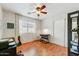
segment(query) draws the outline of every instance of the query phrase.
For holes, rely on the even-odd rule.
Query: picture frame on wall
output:
[[[9,23],[8,21],[7,25],[7,29],[14,29],[14,23]]]

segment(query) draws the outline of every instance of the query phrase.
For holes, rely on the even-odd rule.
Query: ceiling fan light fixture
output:
[[[40,7],[37,7],[36,10],[39,11],[40,11]]]
[[[38,16],[45,14],[47,14],[47,12],[45,8],[47,7],[43,4],[39,4],[35,9],[35,11],[28,14],[34,13]]]
[[[36,11],[36,14],[40,14],[40,11]]]
[[[41,12],[40,11],[36,11],[37,16],[40,16],[41,14]]]

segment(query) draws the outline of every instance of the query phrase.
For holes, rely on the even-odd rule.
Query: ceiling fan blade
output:
[[[44,5],[42,5],[35,8],[37,9],[35,10],[39,11],[44,9],[45,8],[47,7]]]
[[[36,12],[34,11],[33,12],[29,12],[26,14],[31,14]]]
[[[44,5],[42,5],[40,9],[41,10],[42,10],[47,7]]]
[[[47,12],[41,11],[41,13],[46,14],[47,14]]]

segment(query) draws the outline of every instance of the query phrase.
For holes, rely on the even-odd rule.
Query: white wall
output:
[[[36,24],[36,29],[35,33],[30,33],[32,34],[28,33],[24,33],[20,34],[22,43],[28,42],[36,39],[40,32],[41,31],[40,26],[40,20],[38,20],[31,18],[20,15],[19,18],[19,20],[24,20],[28,21],[33,22]]]
[[[0,40],[2,37],[2,7],[0,5]]]
[[[41,30],[40,27],[41,27],[40,23],[41,25],[41,21],[39,20],[37,20],[33,18],[31,18],[17,14],[7,10],[5,10],[3,8],[2,13],[3,11],[2,19],[3,17],[2,23],[2,27],[3,33],[2,34],[2,38],[15,37],[17,42],[17,37],[20,35],[21,37],[22,44],[23,43],[28,42],[33,40],[36,39],[39,34]],[[28,20],[32,22],[35,22],[36,24],[36,33],[31,34],[25,33],[24,34],[19,34],[19,20]],[[14,23],[14,29],[7,29],[7,25],[8,21],[10,23]]]
[[[30,34],[24,33],[26,34],[21,34],[21,40],[23,43],[28,42],[32,40],[38,36],[39,36],[39,35],[43,29],[48,29],[49,30],[49,34],[51,34],[51,37],[50,42],[52,43],[59,44],[59,45],[67,47],[67,20],[66,23],[64,22],[64,18],[66,21],[67,19],[66,20],[64,15],[62,18],[60,14],[60,16],[56,16],[55,18],[49,18],[42,21],[44,22],[37,20],[36,20],[32,18],[27,17],[20,15],[14,13],[6,10],[3,10],[3,12],[2,12],[2,8],[0,8],[0,21],[2,18],[1,24],[2,22],[1,27],[2,31],[3,29],[2,37],[4,38],[9,37],[13,37],[17,38],[17,37],[19,34],[19,24],[18,26],[19,22],[19,19],[24,20],[22,19],[26,20],[30,20],[36,22],[37,26],[36,29],[36,33],[34,34]],[[10,22],[15,24],[15,25],[14,29],[7,29],[7,25],[6,27],[7,22]],[[54,28],[53,27],[53,22],[54,24]],[[54,32],[53,32],[53,28],[54,30]],[[54,35],[54,36],[53,38],[53,33]],[[52,21],[55,20],[54,22]]]
[[[49,31],[49,33],[51,36],[49,40],[52,44],[53,43],[66,47],[67,47],[67,19],[66,15],[64,16],[60,14],[57,15],[57,16],[53,18],[54,17],[43,20],[43,29],[48,29]],[[59,16],[58,17],[58,15],[59,15]],[[53,28],[53,26],[54,26],[54,27]],[[53,31],[54,31],[54,32],[53,33]]]
[[[54,22],[56,23],[53,25],[55,25],[54,28],[54,38],[52,42],[53,42],[62,46],[65,46],[64,42],[65,44],[64,32],[64,20],[59,20]]]
[[[60,13],[58,16],[57,16],[53,18],[44,19],[41,25],[41,21],[37,20],[32,19],[34,18],[25,17],[21,15],[19,17],[19,15],[9,11],[3,10],[3,15],[2,13],[2,9],[0,6],[0,21],[2,18],[2,20],[1,24],[2,22],[1,27],[3,28],[1,28],[3,31],[2,35],[3,39],[5,37],[16,37],[16,39],[19,34],[19,24],[18,26],[19,22],[19,19],[25,19],[26,21],[26,19],[30,20],[34,20],[36,22],[37,26],[36,30],[36,34],[26,34],[26,33],[21,35],[21,39],[23,43],[26,42],[28,42],[32,40],[38,36],[41,32],[42,29],[48,29],[49,30],[49,34],[51,34],[51,37],[50,42],[61,45],[61,46],[65,46],[63,45],[67,46],[67,22],[66,20],[66,25],[65,23],[66,27],[64,27],[64,22],[65,16],[61,17]],[[7,29],[7,25],[6,27],[7,22],[10,22],[15,24],[15,28],[13,29]],[[54,25],[54,29],[53,26],[53,20],[55,20]],[[54,38],[53,35],[53,28],[54,30]],[[43,23],[43,27],[42,25]],[[22,17],[24,18],[21,18]]]
[[[17,37],[18,39],[19,31],[19,15],[17,14],[15,14],[15,34],[16,42],[18,42]]]
[[[2,37],[5,38],[11,37],[15,37],[15,29],[16,31],[15,26],[15,13],[9,12],[11,11],[3,10],[3,21],[2,19],[3,23],[2,21],[3,27],[3,32]],[[14,23],[14,29],[8,29],[7,27],[7,23]]]

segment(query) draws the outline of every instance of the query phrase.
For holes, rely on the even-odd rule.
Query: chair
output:
[[[20,38],[20,36],[18,36],[18,46],[22,45]]]

